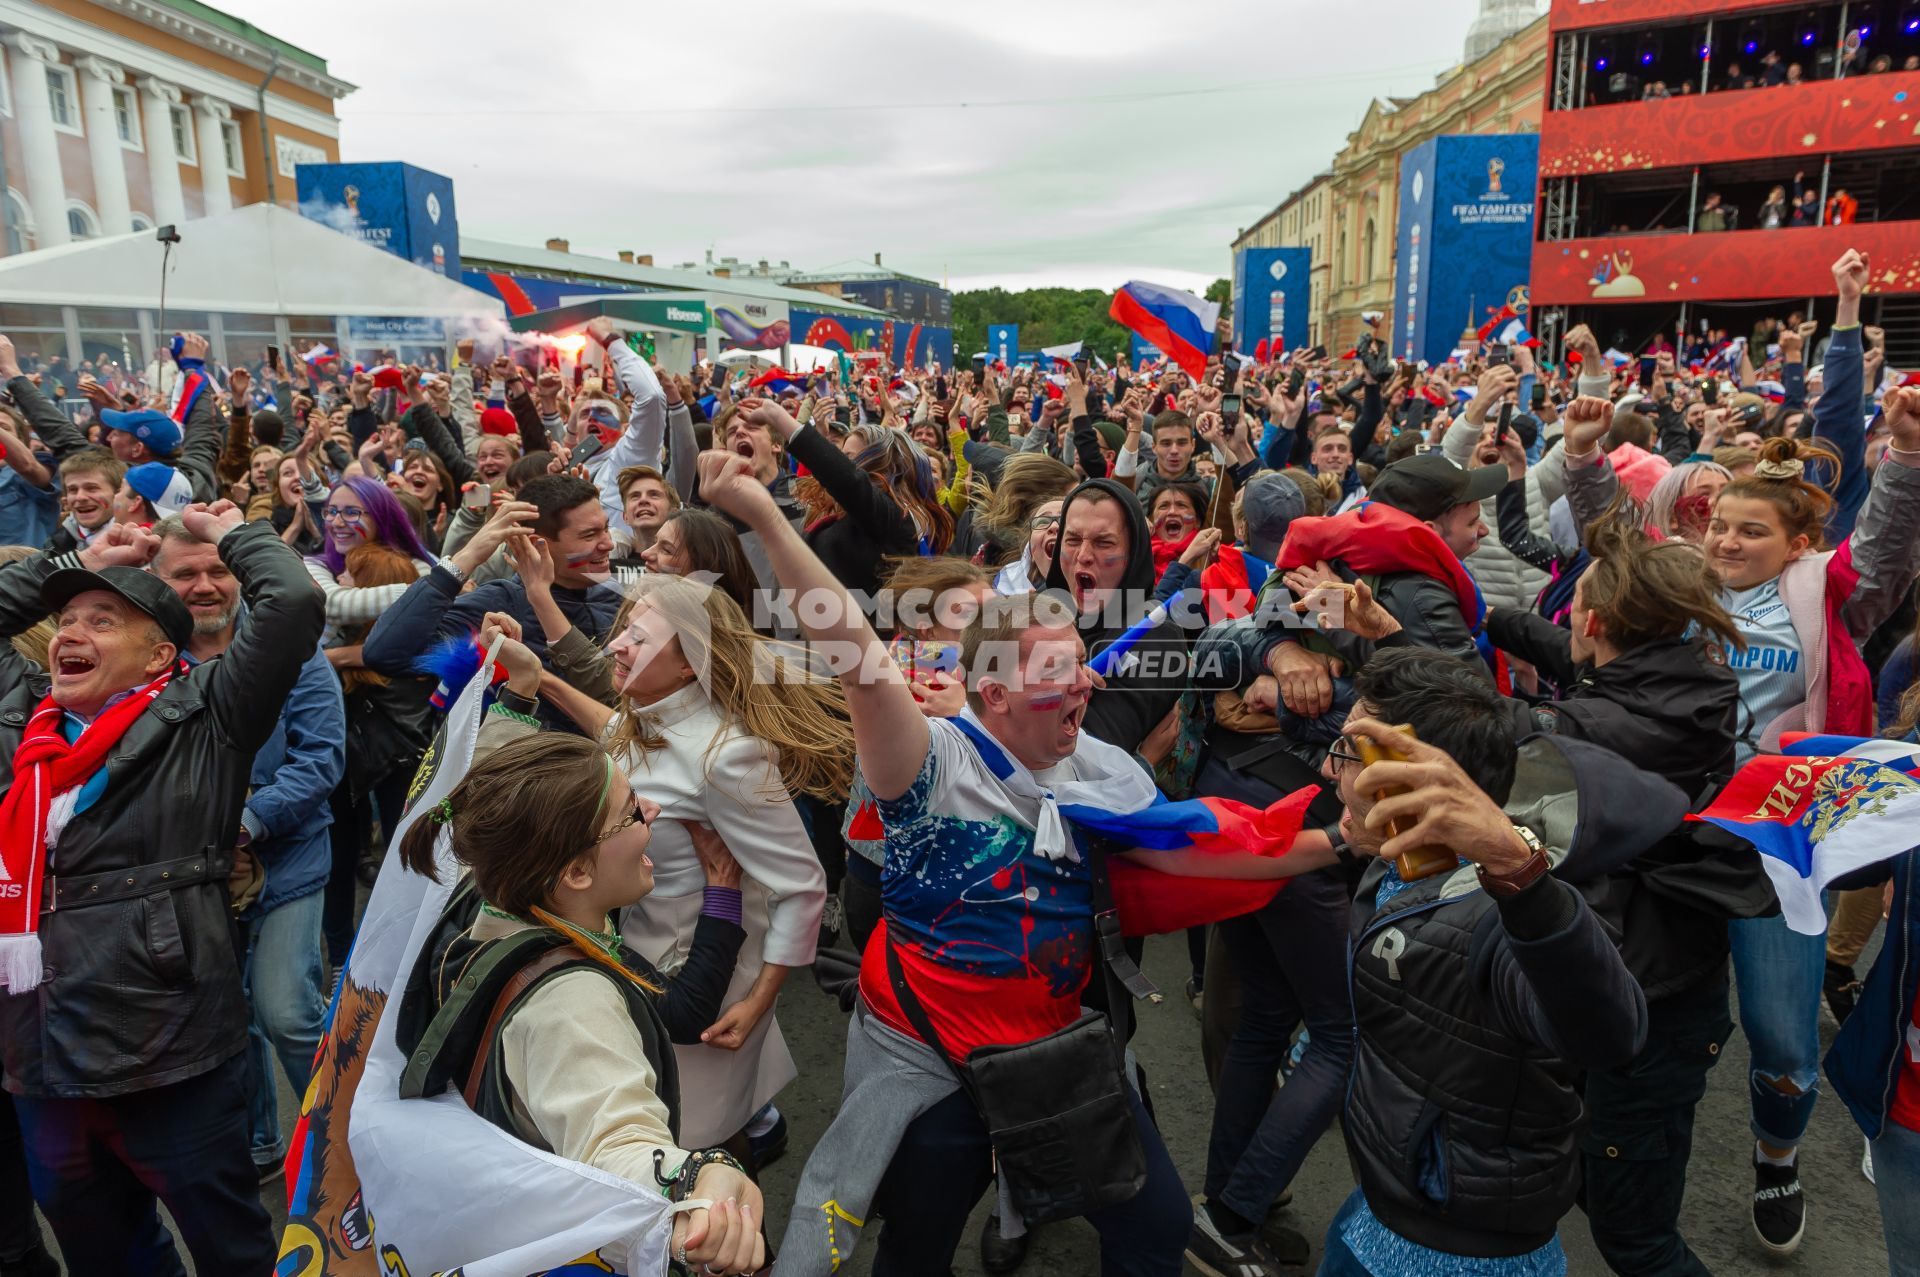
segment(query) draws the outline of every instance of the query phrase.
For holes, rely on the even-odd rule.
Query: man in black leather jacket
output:
[[[249,1152],[245,1048],[248,1020],[229,923],[227,882],[251,765],[324,627],[324,605],[300,561],[266,523],[243,523],[241,511],[226,501],[189,507],[181,519],[199,538],[214,542],[240,583],[253,620],[222,655],[189,669],[177,662],[193,620],[169,586],[136,570],[150,560],[159,540],[143,528],[118,524],[78,555],[36,555],[0,569],[0,637],[21,633],[52,611],[62,619],[51,649],[53,677],[0,642],[0,789],[14,784],[16,752],[36,708],[56,706],[66,739],[78,742],[101,713],[170,668],[171,679],[124,728],[101,770],[53,799],[48,828],[64,817],[45,863],[37,932],[43,959],[39,984],[0,993],[0,1062],[19,1114],[33,1191],[73,1273],[180,1272],[180,1262],[154,1208],[164,1199],[200,1272],[268,1273],[277,1251]]]

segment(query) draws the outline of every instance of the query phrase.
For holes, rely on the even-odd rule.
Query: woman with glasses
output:
[[[720,1143],[746,1131],[762,1166],[778,1153],[785,1134],[776,1117],[748,1126],[797,1072],[771,1012],[789,970],[813,962],[827,893],[826,876],[793,800],[805,794],[830,804],[843,801],[852,780],[853,742],[838,684],[810,682],[786,661],[786,648],[758,635],[731,596],[693,579],[650,573],[637,578],[600,659],[573,665],[568,684],[549,678],[542,692],[612,754],[629,779],[673,820],[704,823],[717,829],[742,866],[746,938],[720,1013],[693,1044],[676,1048],[684,1085],[683,1135],[695,1144]],[[623,914],[621,930],[627,944],[664,971],[685,962],[698,925],[702,883],[699,858],[683,829],[672,824],[659,831],[652,853],[659,870],[655,893]],[[554,650],[573,638],[547,633]]]
[[[1037,452],[1021,452],[1005,458],[989,498],[976,509],[976,521],[982,531],[1009,556],[995,578],[994,587],[999,594],[1016,594],[1035,589],[1045,579],[1058,539],[1060,515],[1065,496],[1079,482],[1069,466]]]
[[[397,1030],[401,1050],[425,1068],[401,1084],[424,1096],[465,1084],[474,1111],[527,1144],[625,1179],[644,1192],[713,1204],[676,1217],[667,1253],[650,1258],[656,1272],[670,1255],[685,1271],[734,1274],[755,1271],[765,1263],[761,1194],[726,1150],[679,1137],[682,1076],[673,1044],[696,1042],[718,1012],[742,942],[740,868],[712,829],[658,821],[660,806],[635,791],[605,749],[570,733],[527,734],[542,672],[539,658],[517,641],[506,640],[498,656],[509,678],[482,728],[473,764],[443,802],[412,824],[399,852],[409,869],[437,879],[436,844],[443,829],[462,875],[403,990]],[[623,944],[615,916],[645,901],[656,885],[651,851],[668,830],[692,842],[703,886],[693,938],[676,968],[667,973]],[[511,619],[489,613],[480,640],[488,644]],[[479,1078],[468,1082],[484,1049]]]
[[[398,821],[408,781],[431,734],[431,682],[412,678],[385,678],[365,669],[361,657],[361,643],[375,621],[404,594],[413,579],[429,571],[434,560],[395,495],[377,479],[351,475],[333,489],[321,510],[323,541],[319,552],[304,559],[310,574],[326,598],[327,629],[322,641],[335,668],[342,673],[348,724],[346,773],[332,796],[332,865],[326,889],[323,925],[332,962],[344,963],[352,938],[358,867],[371,846],[375,814],[383,831],[391,831]],[[364,576],[377,560],[381,584],[357,579],[349,566],[350,555]]]

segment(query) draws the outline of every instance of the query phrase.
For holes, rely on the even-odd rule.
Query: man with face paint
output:
[[[887,954],[894,953],[951,1059],[982,1046],[1032,1042],[1077,1019],[1090,974],[1097,975],[1089,862],[1052,801],[1069,804],[1091,787],[1122,807],[1150,801],[1152,784],[1129,755],[1084,734],[1090,699],[1097,687],[1069,609],[1024,595],[969,626],[961,649],[969,677],[968,707],[959,719],[928,719],[858,607],[779,512],[743,457],[703,455],[701,485],[711,502],[764,536],[782,586],[838,605],[800,611],[810,642],[852,658],[842,677],[864,780],[885,827],[885,921],[866,950],[859,1009],[849,1035],[846,1102],[802,1174],[796,1210],[780,1251],[794,1272],[822,1272],[848,1255],[872,1213],[886,1219],[872,1270],[879,1277],[947,1271],[975,1201],[993,1178],[991,1150],[979,1113],[892,995]],[[1143,1277],[1179,1271],[1192,1212],[1159,1136],[1135,1100],[1129,1113],[1145,1155],[1145,1182],[1132,1198],[1086,1215],[1101,1237],[1104,1272]],[[1248,876],[1276,873],[1280,863],[1225,853]],[[1127,857],[1163,855],[1118,849]]]
[[[609,584],[614,543],[596,486],[569,475],[547,475],[525,484],[514,501],[503,503],[492,519],[455,554],[441,560],[384,613],[364,641],[362,659],[368,668],[391,675],[409,674],[415,661],[441,640],[477,631],[486,612],[505,612],[521,622],[528,643],[550,671],[565,679],[566,671],[552,660],[535,608],[521,575],[486,582],[462,594],[465,581],[511,537],[530,538],[520,559],[524,569],[537,572],[558,611],[582,634],[600,642],[609,632],[623,600],[620,591]],[[542,700],[539,713],[545,725],[562,730],[578,730],[566,716]]]

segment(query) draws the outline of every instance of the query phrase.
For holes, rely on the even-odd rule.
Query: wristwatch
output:
[[[1342,868],[1349,870],[1357,866],[1358,860],[1343,832],[1339,821],[1336,821],[1322,827],[1320,831],[1328,839],[1337,864]]]
[[[1484,866],[1476,866],[1477,877],[1483,889],[1497,898],[1510,898],[1516,896],[1549,871],[1550,866],[1544,845],[1528,827],[1515,823],[1512,830],[1529,849],[1529,858],[1513,871],[1497,875],[1489,873]]]

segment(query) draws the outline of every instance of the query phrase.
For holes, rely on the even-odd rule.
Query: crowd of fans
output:
[[[1520,345],[1429,368],[1394,364],[1373,336],[1345,355],[1214,356],[1197,378],[1165,363],[754,374],[656,368],[596,319],[578,380],[461,342],[449,370],[295,358],[210,376],[198,335],[135,378],[71,370],[93,418],[82,428],[58,406],[62,367],[24,372],[3,336],[0,715],[7,881],[31,884],[19,918],[0,893],[1,1272],[54,1274],[31,1205],[49,1221],[71,1273],[168,1270],[163,1200],[200,1272],[270,1272],[276,1249],[258,1195],[285,1159],[274,1072],[306,1091],[335,973],[447,705],[447,652],[495,647],[500,670],[472,768],[385,870],[433,873],[432,836],[448,824],[463,877],[407,988],[408,1006],[452,1006],[476,958],[523,953],[530,981],[451,1064],[481,1116],[555,1155],[711,1205],[682,1217],[669,1258],[691,1272],[830,1273],[870,1234],[875,1274],[945,1273],[980,1198],[996,1193],[981,1255],[995,1273],[1019,1266],[1032,1228],[1081,1214],[1098,1230],[1103,1274],[1358,1274],[1561,1274],[1574,1205],[1616,1273],[1705,1272],[1679,1231],[1696,1111],[1737,1013],[1749,1045],[1755,1255],[1788,1256],[1822,1219],[1796,1161],[1825,1075],[1866,1135],[1893,1270],[1915,1272],[1920,1163],[1912,850],[1842,885],[1824,938],[1790,930],[1750,843],[1687,817],[1790,731],[1916,739],[1914,600],[1920,537],[1920,377],[1897,377],[1859,313],[1870,265],[1851,251],[1835,265],[1836,321],[1768,320],[1742,347],[1711,331],[1616,361],[1581,327],[1557,367]],[[1184,931],[1213,1116],[1204,1182],[1183,1186],[1124,1056],[1144,934]],[[764,1201],[754,1176],[788,1147],[777,1096],[799,1073],[780,1020],[848,1015],[844,1102],[787,1203]],[[1291,823],[1277,846],[1150,850],[1087,812],[1137,813],[1163,800],[1225,800]],[[1288,1213],[1288,1185],[1338,1115],[1358,1186],[1332,1221]],[[1045,1157],[1011,1138],[989,1097],[1013,1047],[1058,1065],[1013,1075],[1048,1114]],[[1860,961],[1884,912],[1890,937],[1864,987]],[[1112,1072],[1116,1086],[1068,1114],[1068,1092]],[[1845,1027],[1823,1063],[1821,1004]]]

